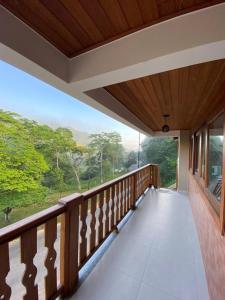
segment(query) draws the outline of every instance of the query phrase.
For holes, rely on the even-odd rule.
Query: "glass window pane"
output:
[[[194,167],[195,173],[198,173],[199,169],[199,165],[200,153],[200,135],[198,135],[197,134],[196,139],[195,152],[196,150],[195,154],[196,152],[195,159],[195,169]]]
[[[202,134],[202,177],[205,178],[205,129]]]
[[[224,114],[221,114],[211,125],[210,123],[209,134],[209,189],[213,194],[218,202],[219,204],[220,202],[221,197],[222,177],[222,167],[223,145],[223,134],[224,118]]]

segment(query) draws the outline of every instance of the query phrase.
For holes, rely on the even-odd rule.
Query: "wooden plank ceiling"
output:
[[[40,34],[67,56],[72,57],[123,36],[151,25],[182,14],[216,4],[225,1],[215,0],[119,0],[0,0],[1,4]]]
[[[160,130],[164,123],[163,114],[169,114],[168,124],[172,130],[189,129],[197,129],[201,126],[223,107],[225,100],[225,59],[199,64],[136,79],[120,83],[105,87],[105,89],[125,106],[149,127],[153,130]]]

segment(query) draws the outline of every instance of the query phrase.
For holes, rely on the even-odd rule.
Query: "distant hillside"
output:
[[[77,143],[84,145],[87,145],[89,142],[89,134],[86,132],[79,131],[72,128],[69,129],[73,132],[73,134],[75,139]]]
[[[85,145],[86,145],[90,142],[90,138],[91,132],[90,134],[86,132],[80,131],[70,127],[67,128],[70,129],[72,131],[74,138],[78,144]],[[122,136],[122,143],[126,151],[137,151],[138,147],[138,141],[132,137]],[[94,133],[96,133],[95,131]]]

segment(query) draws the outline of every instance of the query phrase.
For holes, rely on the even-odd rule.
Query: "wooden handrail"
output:
[[[76,201],[76,205],[78,206],[81,202],[81,195],[77,193],[76,193],[69,195],[60,199],[58,204],[55,205],[39,212],[33,215],[23,219],[10,225],[0,229],[0,244],[6,242],[8,242],[19,237],[22,233],[35,227],[37,227],[45,223],[49,220],[60,215],[60,214],[64,213],[66,209],[65,207],[67,202],[70,201]]]
[[[56,299],[57,296],[66,297],[73,293],[77,287],[79,270],[90,258],[125,216],[129,210],[136,208],[136,203],[140,196],[151,186],[159,187],[160,181],[158,165],[149,164],[142,167],[81,194],[74,194],[61,198],[56,205],[6,227],[0,230],[0,297],[5,300],[10,299],[11,293],[11,289],[6,280],[7,275],[10,270],[9,251],[9,243],[19,237],[21,241],[20,245],[21,261],[25,266],[25,270],[22,281],[26,291],[23,299],[38,299],[38,287],[35,283],[37,270],[33,262],[35,256],[39,249],[37,247],[37,227],[43,225],[43,233],[47,250],[47,255],[44,262],[47,272],[45,279],[45,299]],[[60,215],[60,283],[57,287],[57,274],[55,264],[57,254],[54,248],[54,244],[57,236],[57,221]]]
[[[93,196],[98,193],[99,193],[104,190],[111,186],[116,184],[122,181],[122,180],[127,178],[146,168],[150,166],[150,164],[148,164],[140,168],[125,174],[110,181],[103,183],[103,184],[91,189],[87,191],[82,194],[85,199]]]
[[[57,216],[61,214],[65,211],[65,207],[63,205],[57,204],[56,205],[37,213],[31,216],[21,220],[4,228],[0,229],[0,244],[13,240],[20,236],[23,233],[31,229],[39,226],[43,224],[50,219]]]

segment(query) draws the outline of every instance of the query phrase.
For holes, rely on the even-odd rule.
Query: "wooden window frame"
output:
[[[194,139],[195,141],[194,146],[195,144],[194,151],[194,174],[199,176],[200,177],[201,177],[202,169],[202,163],[201,165],[202,159],[202,136],[201,129],[194,134]],[[198,161],[197,172],[196,169],[196,160],[198,157]],[[198,146],[198,152],[197,149],[197,139],[199,139]]]
[[[209,189],[209,178],[208,174],[209,168],[209,130],[210,126],[221,114],[225,115],[225,111],[224,109],[218,113],[203,126],[199,129],[195,131],[190,137],[189,160],[189,168],[192,175],[193,175],[203,191],[205,195],[212,210],[210,210],[213,214],[213,218],[217,218],[218,222],[220,225],[220,231],[223,236],[225,233],[225,118],[224,116],[223,133],[224,136],[223,145],[222,174],[222,182],[221,199],[221,203],[219,204],[212,192]],[[196,145],[196,137],[199,136],[200,140],[199,139],[200,156],[198,162],[198,172],[195,172],[195,168],[196,164],[195,165],[197,154],[198,156]],[[202,168],[203,152],[205,156],[205,167],[204,174]],[[203,146],[203,135],[205,136],[204,142]]]
[[[193,144],[192,135],[190,135],[189,140],[189,170],[192,170],[192,158]]]

